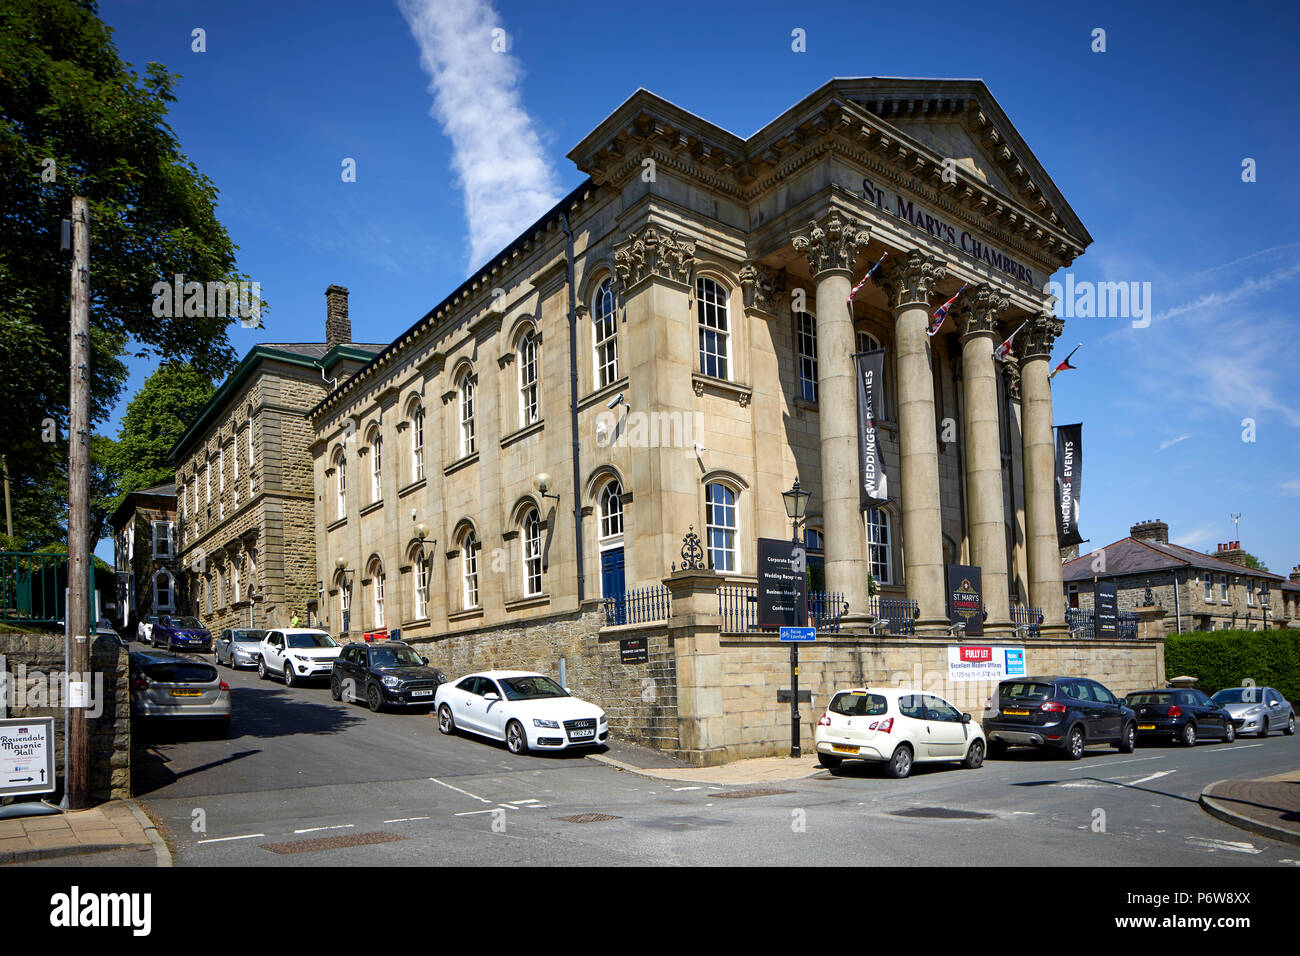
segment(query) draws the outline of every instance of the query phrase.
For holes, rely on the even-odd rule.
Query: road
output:
[[[857,765],[763,788],[710,786],[650,779],[574,755],[511,756],[502,746],[468,737],[440,735],[434,719],[417,713],[371,713],[362,705],[335,703],[324,684],[290,689],[247,672],[226,672],[235,711],[230,739],[161,739],[136,759],[136,792],[172,848],[177,865],[390,865],[877,865],[1300,866],[1300,849],[1250,834],[1213,819],[1195,802],[1204,785],[1222,778],[1271,775],[1300,766],[1300,736],[1199,744],[1191,750],[1169,746],[1143,747],[1130,756],[1097,747],[1076,763],[1035,752],[1016,752],[976,770],[919,767],[908,780],[888,780],[878,769]],[[586,814],[615,817],[584,822],[558,819]]]

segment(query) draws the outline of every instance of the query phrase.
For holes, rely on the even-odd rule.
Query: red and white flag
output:
[[[999,360],[1006,360],[1010,352],[1013,339],[1028,323],[1024,321],[1021,326],[1011,333],[994,351],[994,357]]]
[[[932,324],[927,331],[928,336],[933,337],[939,330],[943,324],[950,308],[968,284],[965,282],[959,291],[935,311]]]
[[[1070,358],[1082,347],[1080,342],[1053,371],[1048,375],[1048,382],[1058,373],[1065,370],[1072,370],[1078,368],[1070,364]]]
[[[883,261],[886,254],[882,254],[881,258],[870,268],[859,283],[853,287],[847,298],[847,302],[852,302],[857,293],[863,288],[874,272]]]

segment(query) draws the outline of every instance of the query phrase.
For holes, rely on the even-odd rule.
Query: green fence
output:
[[[28,626],[56,626],[65,619],[69,560],[67,554],[27,552],[0,552],[0,624],[16,624]],[[97,572],[92,558],[90,570],[91,600],[90,610],[92,628],[96,622],[96,610],[93,594],[99,578],[112,588],[112,573]]]

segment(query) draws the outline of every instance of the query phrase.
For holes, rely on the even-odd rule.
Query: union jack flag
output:
[[[867,272],[859,283],[853,287],[846,300],[851,303],[856,295],[865,285],[878,266],[884,261],[885,253],[880,258]]]
[[[965,288],[968,283],[964,283],[960,290],[938,309],[934,313],[934,320],[927,333],[931,337],[937,333],[943,324],[950,308]]]

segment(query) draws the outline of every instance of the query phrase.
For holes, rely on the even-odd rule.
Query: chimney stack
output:
[[[1169,544],[1168,524],[1157,519],[1139,523],[1132,526],[1130,530],[1131,537],[1140,540],[1147,540],[1165,544]]]
[[[1225,544],[1219,544],[1218,551],[1214,556],[1219,560],[1246,568],[1246,553],[1241,547],[1239,541],[1231,541]]]
[[[327,300],[326,335],[326,344],[328,349],[352,342],[351,325],[348,312],[348,288],[332,284],[324,291]]]
[[[1289,580],[1295,583],[1300,583],[1300,565],[1296,565],[1290,575]]]

